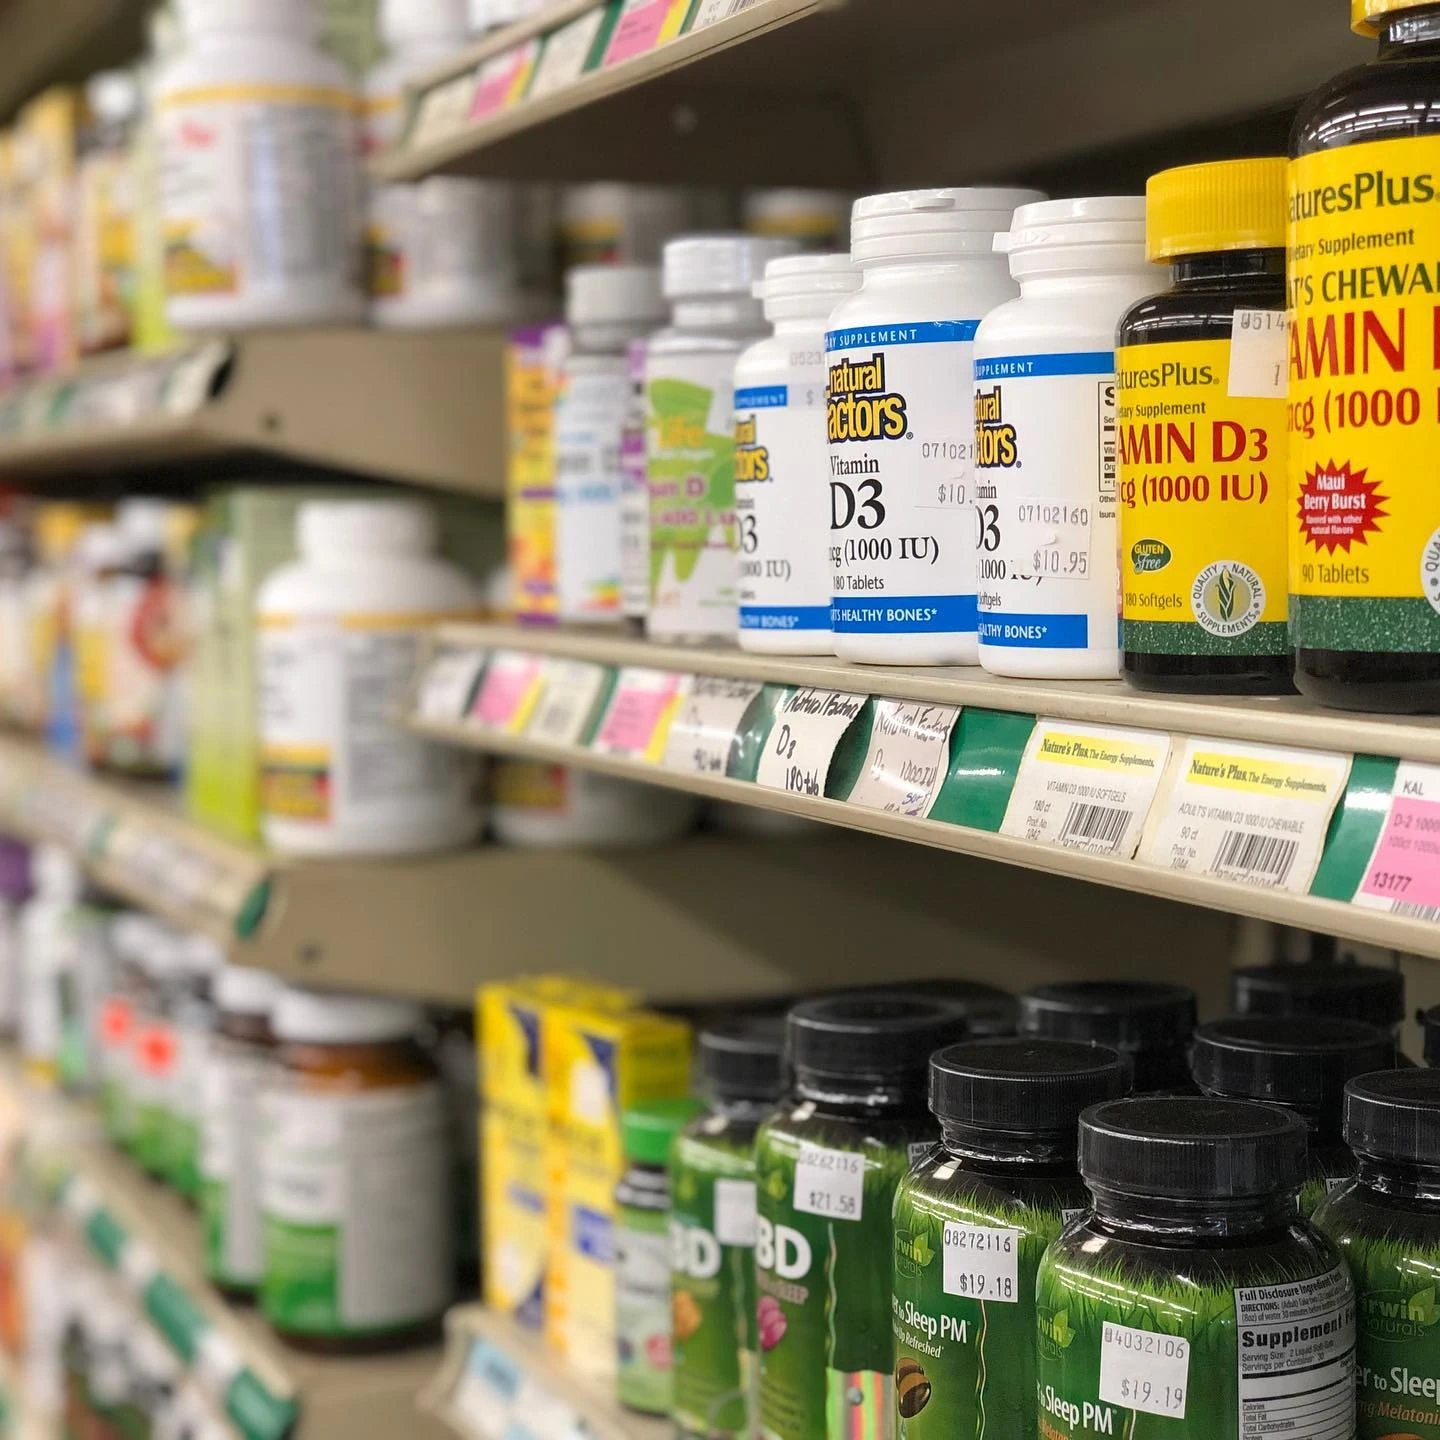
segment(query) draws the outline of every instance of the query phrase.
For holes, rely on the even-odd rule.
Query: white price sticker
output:
[[[598,6],[548,34],[545,38],[542,52],[527,95],[533,99],[565,88],[576,81],[584,71],[585,65],[606,13],[606,6]]]
[[[589,726],[606,679],[606,668],[594,663],[569,660],[547,659],[542,664],[540,697],[526,728],[527,737],[554,744],[567,746],[580,744]]]
[[[1171,751],[1171,737],[1165,733],[1080,725],[1043,719],[1038,722],[1027,743],[1000,832],[1023,840],[1133,859]]]
[[[714,1202],[714,1224],[715,1238],[721,1245],[753,1248],[756,1240],[757,1218],[756,1188],[754,1181],[720,1178],[715,1181]]]
[[[475,650],[442,650],[429,661],[416,692],[415,714],[419,720],[437,723],[458,723],[463,720],[473,696],[475,684],[486,662],[486,652]]]
[[[963,1222],[946,1222],[943,1231],[943,1288],[946,1293],[986,1302],[1015,1303],[1020,1299],[1018,1268],[1021,1233],[1016,1229],[979,1226]]]
[[[1348,755],[1191,738],[1184,741],[1174,780],[1159,809],[1159,819],[1141,845],[1140,860],[1168,869],[1218,877],[1256,887],[1306,894],[1318,867],[1330,818],[1348,779],[1351,761]]]
[[[746,9],[754,0],[700,0],[689,28],[692,33],[729,18]]]
[[[1167,1418],[1185,1419],[1191,1342],[1184,1338],[1133,1328],[1107,1321],[1103,1323],[1099,1396],[1102,1402]]]
[[[476,1339],[471,1344],[464,1368],[451,1399],[451,1411],[467,1432],[484,1440],[503,1440],[510,1416],[514,1412],[524,1384],[524,1375],[517,1363],[500,1348],[482,1339]]]
[[[859,1153],[831,1149],[802,1141],[795,1169],[793,1207],[798,1211],[837,1220],[858,1221],[862,1218],[865,1158]]]
[[[868,697],[840,692],[804,689],[784,692],[776,706],[772,730],[767,738],[757,774],[757,783],[768,788],[822,798],[830,764],[842,736],[860,715]]]
[[[960,712],[958,708],[892,700],[876,700],[865,767],[847,799],[851,804],[922,819],[931,807],[948,771],[950,736]]]
[[[407,149],[429,144],[447,137],[464,127],[474,86],[474,71],[468,72],[430,87],[419,98],[409,130],[402,142]]]
[[[1287,393],[1289,325],[1287,311],[1241,310],[1234,311],[1227,395],[1232,398],[1284,399]]]
[[[748,709],[762,688],[760,682],[719,677],[698,676],[693,679],[688,693],[676,712],[670,728],[662,763],[666,768],[720,777],[724,777],[739,727]]]

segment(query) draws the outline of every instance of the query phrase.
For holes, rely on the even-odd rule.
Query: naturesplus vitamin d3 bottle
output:
[[[1294,320],[1290,351],[1290,522],[1292,609],[1297,685],[1318,701],[1347,708],[1398,711],[1440,710],[1440,490],[1433,476],[1440,399],[1440,315],[1436,258],[1440,246],[1440,7],[1431,0],[1352,0],[1353,28],[1380,41],[1376,62],[1339,76],[1302,106],[1292,133],[1289,193],[1289,281]]]
[[[1123,666],[1126,679],[1147,690],[1265,693],[1290,690],[1286,549],[1284,160],[1262,159],[1186,167],[1152,176],[1147,191],[1147,254],[1172,265],[1172,288],[1133,307],[1121,321],[1117,339]]]

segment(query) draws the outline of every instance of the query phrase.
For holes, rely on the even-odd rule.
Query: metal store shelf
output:
[[[1136,693],[1119,683],[1007,682],[974,669],[904,670],[847,664],[837,661],[754,656],[735,649],[665,646],[616,635],[484,625],[449,625],[436,631],[435,651],[486,654],[499,650],[590,662],[615,670],[630,666],[691,675],[723,676],[784,686],[842,692],[1085,724],[1385,758],[1384,793],[1355,786],[1341,801],[1347,845],[1364,848],[1356,862],[1363,868],[1384,820],[1394,759],[1440,764],[1440,723],[1431,720],[1351,715],[1319,709],[1298,698],[1252,700],[1169,697]],[[1269,889],[998,833],[999,819],[984,829],[972,823],[913,818],[826,798],[763,787],[746,778],[665,767],[652,758],[599,753],[586,743],[557,744],[526,734],[524,726],[484,727],[471,716],[413,718],[413,728],[442,740],[487,752],[572,765],[1103,885],[1327,933],[1440,959],[1440,923],[1348,903],[1359,875],[1341,897]],[[1168,793],[1162,784],[1152,809],[1162,808]]]
[[[14,1056],[7,1052],[0,1063],[0,1093],[28,1140],[28,1162],[42,1178],[60,1186],[60,1209],[101,1261],[136,1289],[136,1301],[193,1369],[217,1406],[239,1422],[236,1432],[260,1440],[279,1440],[298,1403],[301,1420],[287,1435],[295,1440],[352,1440],[358,1436],[403,1436],[434,1440],[448,1432],[437,1420],[417,1406],[417,1397],[434,1375],[442,1355],[437,1347],[393,1355],[350,1359],[317,1357],[289,1349],[273,1338],[253,1308],[228,1305],[204,1277],[202,1225],[198,1213],[98,1140],[98,1121],[85,1105],[51,1093],[25,1089]]]
[[[1073,0],[1016,0],[1005,6],[939,0],[753,0],[736,14],[542,95],[529,95],[472,122],[468,83],[481,63],[590,9],[582,0],[557,0],[539,16],[488,39],[423,82],[414,116],[424,116],[424,94],[449,88],[439,118],[377,165],[386,178],[413,178],[440,170],[532,178],[824,185],[860,188],[999,178],[1094,151],[1277,107],[1367,54],[1347,31],[1343,12],[1318,17],[1312,0],[1272,0],[1258,29],[1254,5],[1234,0],[1198,7],[1188,0],[1129,0],[1106,6],[1076,5]]]
[[[168,357],[108,356],[84,364],[73,376],[39,379],[19,388],[0,407],[0,479],[8,483],[70,477],[78,472],[113,472],[252,452],[345,472],[423,484],[493,498],[503,495],[503,336],[491,330],[407,334],[356,328],[260,332],[188,345]]]

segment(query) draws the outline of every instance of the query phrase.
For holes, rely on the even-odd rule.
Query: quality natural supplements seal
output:
[[[1355,1304],[1349,1276],[1336,1248],[1298,1215],[1295,1204],[1305,1156],[1305,1129],[1298,1117],[1275,1106],[1192,1097],[1146,1097],[1104,1102],[1087,1111],[1080,1123],[1080,1170],[1093,1197],[1094,1212],[1070,1225],[1043,1257],[1037,1284],[1037,1397],[1044,1440],[1114,1437],[1141,1440],[1243,1440],[1280,1434],[1323,1440],[1353,1437]]]
[[[769,1440],[833,1440],[853,1436],[887,1437],[893,1434],[895,1358],[891,1316],[892,1207],[896,1187],[914,1160],[931,1148],[937,1132],[925,1104],[928,1057],[935,1049],[964,1037],[964,1017],[942,1002],[867,992],[806,1001],[788,1016],[788,1053],[795,1072],[795,1090],[759,1128],[755,1151],[758,1213],[755,1255],[760,1363],[760,1426]]]
[[[1033,1436],[1036,1432],[1034,1277],[1045,1248],[1089,1201],[1076,1169],[1077,1122],[1088,1105],[1125,1093],[1129,1069],[1116,1052],[1099,1046],[1024,1037],[963,1043],[938,1051],[930,1061],[930,1107],[941,1127],[942,1140],[901,1182],[895,1198],[892,1312],[896,1349],[896,1416],[908,1440],[950,1440],[956,1436]]]
[[[1440,370],[1440,331],[1435,324],[1440,246],[1440,106],[1440,12],[1430,0],[1352,0],[1353,28],[1380,41],[1375,62],[1343,74],[1314,93],[1296,117],[1291,139],[1288,250],[1290,301],[1294,314],[1289,356],[1291,586],[1297,685],[1321,702],[1353,709],[1433,711],[1440,707],[1440,494],[1433,477]]]
[[[1436,1297],[1436,1277],[1440,1270],[1440,1072],[1413,1069],[1378,1073],[1351,1081],[1346,1090],[1345,1137],[1359,1160],[1359,1178],[1331,1196],[1315,1214],[1315,1222],[1341,1249],[1353,1274],[1358,1306],[1358,1440],[1440,1440],[1440,1309]]]

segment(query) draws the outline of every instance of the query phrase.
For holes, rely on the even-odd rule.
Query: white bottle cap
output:
[[[593,264],[572,267],[565,275],[566,302],[565,317],[570,327],[651,322],[658,326],[666,320],[667,310],[661,291],[660,270],[654,266]]]
[[[140,93],[137,79],[131,71],[116,69],[99,72],[89,78],[85,87],[86,104],[94,119],[103,124],[112,125],[126,124],[138,115],[140,108]]]
[[[772,259],[795,253],[798,247],[795,241],[777,237],[765,237],[723,233],[680,237],[667,243],[663,252],[663,293],[668,300],[734,296],[750,298],[756,281],[763,275],[766,264]]]
[[[1108,196],[1045,201],[1021,206],[1015,211],[1010,231],[995,235],[994,250],[1010,256],[1012,277],[1019,279],[1042,273],[1053,273],[1145,269],[1145,198],[1141,196]]]
[[[37,847],[32,858],[33,881],[37,894],[47,900],[78,900],[84,889],[84,875],[78,863],[68,850],[56,845],[45,844]]]
[[[313,40],[319,33],[319,14],[314,0],[179,0],[180,19],[186,36],[191,37],[209,33],[228,33],[254,31],[304,40]]]
[[[220,970],[213,987],[213,999],[220,1010],[250,1016],[271,1016],[284,989],[278,978],[271,973],[251,966],[227,965]]]
[[[171,506],[164,500],[148,497],[138,497],[123,501],[116,510],[116,523],[124,539],[138,549],[165,551],[169,537]]]
[[[942,258],[970,253],[991,253],[995,233],[1009,230],[1015,208],[1045,199],[1041,192],[1016,188],[961,187],[902,191],[863,197],[854,203],[851,224],[852,259],[857,263],[910,258]]]
[[[763,278],[754,284],[754,296],[763,301],[766,320],[822,316],[845,296],[858,290],[861,284],[861,273],[853,264],[848,253],[811,253],[778,258],[767,263]]]
[[[434,512],[424,503],[408,500],[329,500],[307,502],[300,507],[297,519],[297,542],[303,557],[360,551],[419,556],[430,554],[437,544],[438,528]]]
[[[278,1040],[324,1044],[367,1044],[403,1041],[413,1036],[423,1020],[422,1007],[411,1002],[360,995],[322,993],[286,987],[281,993],[272,1015],[272,1027]]]
[[[379,15],[379,30],[384,45],[389,49],[401,48],[409,44],[430,41],[453,41],[458,49],[467,32],[466,0],[380,0]]]
[[[93,573],[123,564],[131,555],[131,546],[117,525],[107,523],[85,525],[78,538],[74,553],[75,562],[82,569]]]

